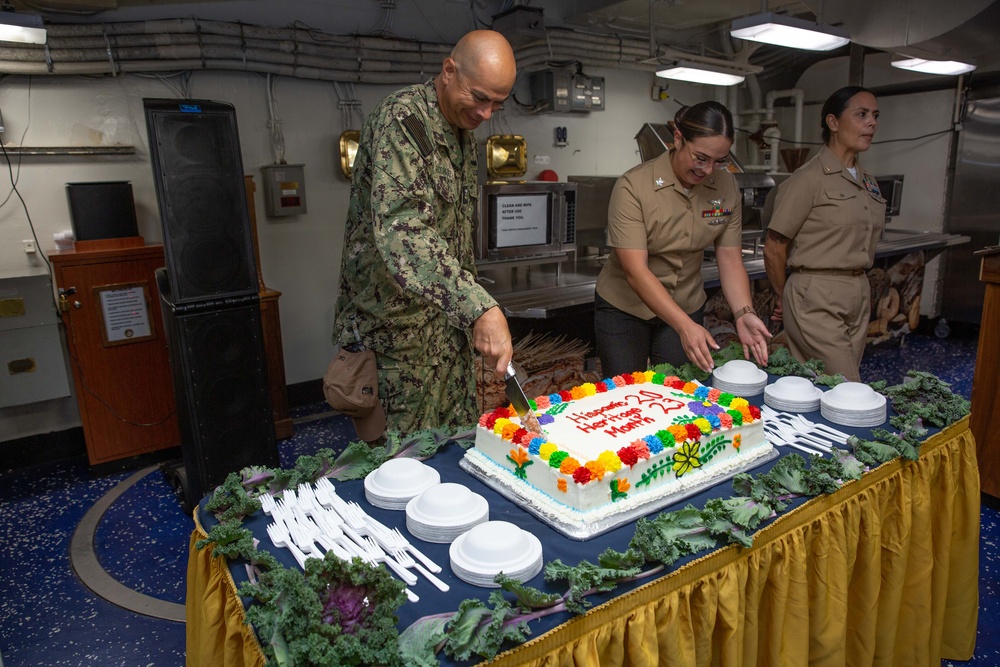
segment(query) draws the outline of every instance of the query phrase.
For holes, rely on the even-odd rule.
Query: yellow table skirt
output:
[[[975,445],[966,418],[924,442],[918,462],[891,461],[834,493],[810,501],[756,534],[751,549],[729,547],[712,553],[642,587],[614,599],[497,658],[491,666],[694,666],[769,667],[939,666],[941,658],[968,660],[974,652],[978,611],[978,574],[980,497]],[[188,570],[187,643],[188,665],[260,665],[265,662],[252,632],[243,624],[243,609],[224,561],[192,547],[205,533],[199,524],[195,527]]]

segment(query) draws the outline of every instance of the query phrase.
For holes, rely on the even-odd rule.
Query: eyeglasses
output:
[[[706,156],[697,154],[689,150],[689,154],[693,165],[700,168],[705,168],[711,166],[717,170],[727,169],[731,161],[730,157],[726,157],[718,160],[713,160]]]
[[[705,168],[711,166],[717,170],[727,169],[732,159],[728,156],[722,159],[714,160],[708,157],[694,152],[688,149],[693,165],[700,168]],[[682,138],[686,146],[688,141]]]

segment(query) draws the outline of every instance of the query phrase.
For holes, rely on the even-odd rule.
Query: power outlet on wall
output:
[[[38,251],[34,239],[22,240],[22,245],[23,251],[27,254],[34,254]]]

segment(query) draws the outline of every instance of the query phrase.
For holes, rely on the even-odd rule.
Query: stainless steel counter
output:
[[[576,257],[571,256],[560,265],[555,263],[498,267],[480,266],[480,274],[483,283],[502,307],[508,318],[541,319],[570,316],[592,311],[596,280],[606,257]],[[876,248],[876,258],[900,255],[916,250],[935,251],[934,255],[948,247],[967,243],[970,237],[952,234],[894,229],[889,227]],[[755,252],[746,250],[744,263],[751,280],[766,277],[762,252],[759,247]],[[702,271],[706,287],[715,287],[720,284],[718,268],[714,261],[706,259]]]

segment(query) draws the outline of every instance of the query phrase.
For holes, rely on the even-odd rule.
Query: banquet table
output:
[[[980,494],[975,444],[966,418],[926,438],[917,461],[895,460],[881,465],[829,495],[797,502],[754,534],[751,548],[729,546],[683,559],[654,578],[590,599],[595,605],[584,615],[557,614],[531,623],[532,639],[500,654],[490,665],[568,666],[573,665],[772,666],[940,665],[941,659],[969,660],[975,648],[978,607]],[[195,514],[196,527],[191,537],[187,587],[187,660],[189,665],[255,666],[266,662],[252,629],[244,623],[244,600],[237,594],[236,581],[246,581],[245,567],[194,547],[214,523],[203,502]],[[542,540],[545,562],[558,558],[568,565],[595,558],[605,548],[625,549],[634,531],[633,523],[583,542],[567,539],[457,467],[463,449],[450,444],[429,460],[445,481],[457,481],[489,499],[491,520],[507,520],[535,533]],[[457,609],[462,598],[485,598],[490,590],[467,585],[452,575],[448,566],[447,545],[413,542],[445,569],[441,576],[453,589],[442,595],[423,580],[414,589],[422,600],[399,609],[401,631],[421,616]],[[366,505],[361,481],[336,484],[341,496],[358,499],[371,515],[390,526],[405,528],[405,515]],[[665,511],[691,504],[702,508],[707,498],[735,495],[728,481]],[[260,538],[267,520],[259,511],[243,523]],[[563,592],[539,576],[526,583],[546,591]],[[296,567],[287,551],[273,550],[281,562]],[[750,472],[755,475],[768,470],[772,462]],[[842,429],[861,434],[868,429]],[[264,537],[260,548],[271,547]]]

